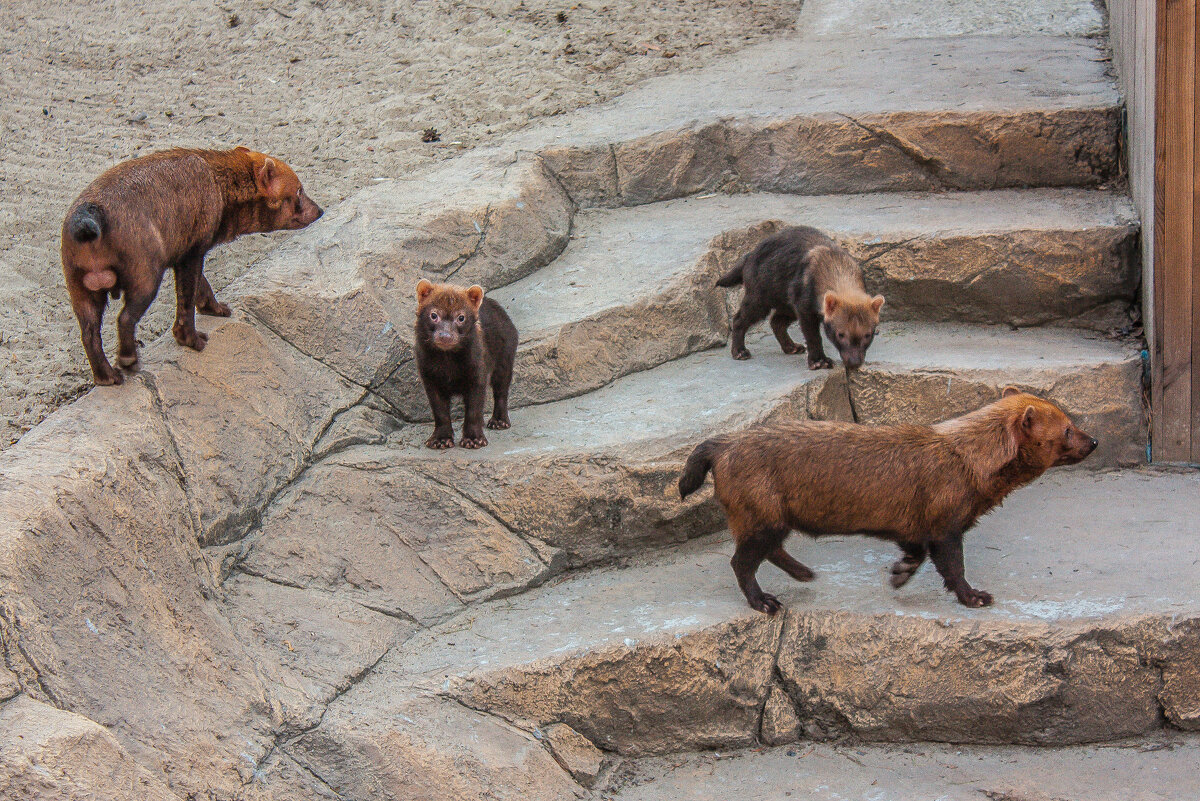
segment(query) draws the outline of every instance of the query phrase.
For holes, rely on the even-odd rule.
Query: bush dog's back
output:
[[[740,585],[752,607],[772,614],[780,608],[778,600],[762,592],[753,574],[766,558],[799,580],[809,580],[813,573],[785,553],[781,545],[791,529],[815,536],[860,533],[896,542],[905,554],[892,568],[892,586],[903,586],[928,555],[960,602],[969,606],[985,606],[993,600],[988,593],[972,589],[963,576],[962,534],[1010,492],[1034,480],[1052,466],[1078,463],[1095,449],[1096,441],[1077,429],[1057,405],[1009,387],[1001,399],[967,415],[934,425],[866,426],[848,423],[806,421],[765,426],[740,434],[709,439],[693,450],[678,484],[682,498],[700,488],[708,470],[712,472],[716,496],[725,509],[737,549],[732,563]]]

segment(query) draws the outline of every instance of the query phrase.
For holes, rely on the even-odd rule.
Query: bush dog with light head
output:
[[[974,412],[932,426],[910,425],[868,426],[849,423],[805,421],[765,426],[742,433],[710,439],[697,446],[689,457],[678,485],[683,498],[700,488],[711,469],[717,498],[724,508],[736,547],[731,565],[751,608],[773,615],[782,607],[776,597],[763,592],[754,576],[763,559],[768,560],[799,581],[810,581],[815,575],[782,548],[791,529],[816,537],[859,533],[898,543],[904,556],[891,567],[891,586],[903,587],[928,556],[960,603],[973,608],[992,604],[992,595],[971,587],[965,579],[962,546],[963,534],[1014,490],[1034,480],[1051,467],[1078,463],[1095,449],[1097,441],[1077,428],[1055,404],[1009,387],[998,400]]]
[[[228,151],[173,149],[124,162],[102,173],[73,203],[63,224],[61,252],[68,293],[81,329],[81,336],[96,385],[122,384],[123,376],[105,358],[100,331],[107,300],[124,294],[124,306],[118,318],[119,366],[132,369],[138,362],[136,326],[155,297],[167,268],[175,271],[177,307],[173,333],[177,343],[200,351],[208,338],[195,328],[194,311],[229,317],[231,309],[218,301],[202,271],[205,254],[214,246],[244,234],[303,228],[322,216],[322,210],[307,197],[295,172],[281,161],[243,147]]]
[[[418,305],[415,327],[415,356],[419,374],[430,402],[435,424],[434,432],[425,444],[434,450],[454,447],[454,435],[450,411],[453,396],[462,396],[466,410],[461,445],[465,448],[481,448],[488,444],[483,431],[483,412],[489,383],[493,392],[493,413],[486,427],[493,429],[509,429],[508,398],[519,335],[510,318],[497,302],[485,296],[481,286],[463,288],[446,284],[438,284],[422,279],[416,286]]]
[[[740,307],[731,322],[731,349],[733,358],[743,360],[752,357],[744,343],[746,331],[770,314],[770,326],[785,353],[794,354],[805,350],[787,334],[788,327],[799,318],[808,353],[807,360],[810,369],[832,368],[833,363],[824,353],[821,336],[822,329],[837,349],[847,369],[860,368],[875,333],[884,299],[882,295],[871,296],[866,292],[860,267],[850,254],[817,229],[802,226],[783,229],[762,242],[716,283],[720,288],[744,284],[745,293]]]

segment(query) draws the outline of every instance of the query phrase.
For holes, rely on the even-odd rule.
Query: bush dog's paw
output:
[[[782,603],[773,595],[767,593],[763,593],[758,597],[749,601],[749,605],[754,609],[770,616],[773,616],[783,609]]]
[[[440,437],[434,436],[425,441],[425,445],[428,449],[443,450],[455,447],[455,442],[453,437]]]
[[[126,370],[132,371],[136,369],[140,360],[136,353],[132,356],[126,356],[118,355],[117,359],[118,365]]]
[[[832,369],[833,365],[832,361],[828,358],[822,358],[814,359],[810,357],[808,360],[808,366],[810,370],[827,369]]]
[[[968,589],[956,593],[959,602],[965,606],[976,608],[990,606],[993,602],[993,597],[989,592],[972,589]]]
[[[493,417],[487,422],[487,428],[494,430],[506,430],[511,427],[511,423],[507,420],[498,419]]]
[[[232,312],[230,306],[218,301],[198,307],[198,311],[207,315],[221,317],[230,317]]]
[[[99,374],[94,374],[94,383],[98,386],[114,386],[123,384],[124,378],[120,371],[112,369],[110,366],[107,371]]]
[[[903,559],[899,559],[891,567],[889,580],[892,587],[898,589],[902,587],[913,577],[920,567],[921,563],[916,563]]]
[[[467,449],[477,449],[482,448],[488,445],[487,438],[482,436],[475,438],[469,438],[464,436],[459,443],[460,447]]]
[[[736,360],[748,360],[752,358],[751,353],[746,349],[742,349],[733,352],[732,357]]]
[[[181,326],[177,323],[172,330],[173,335],[178,344],[198,351],[202,351],[207,343],[207,335],[193,328],[188,328]]]
[[[791,346],[783,346],[782,349],[785,354],[792,355],[804,353],[806,349],[804,346],[794,342]]]

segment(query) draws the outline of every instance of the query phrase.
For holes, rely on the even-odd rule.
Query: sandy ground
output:
[[[698,67],[725,53],[790,29],[799,13],[800,0],[527,0],[495,0],[473,4],[434,0],[273,0],[92,0],[10,0],[0,5],[0,447],[7,447],[54,409],[89,388],[91,380],[62,282],[58,252],[62,213],[73,198],[97,173],[118,161],[173,145],[227,147],[244,143],[285,158],[296,168],[312,197],[327,207],[378,177],[398,176],[422,164],[489,141],[540,118],[606,99],[654,74]],[[284,234],[248,237],[211,253],[205,270],[218,291]],[[147,342],[169,327],[174,294],[168,279],[139,331]],[[437,127],[442,142],[422,143],[421,130]],[[112,342],[112,308],[105,333]]]

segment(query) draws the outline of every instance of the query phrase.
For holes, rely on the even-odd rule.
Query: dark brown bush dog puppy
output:
[[[107,300],[124,294],[125,302],[118,321],[120,367],[131,368],[138,362],[136,326],[155,297],[167,268],[175,271],[177,309],[173,332],[178,343],[202,351],[207,337],[195,329],[194,310],[227,317],[231,309],[217,300],[201,269],[208,249],[244,234],[306,227],[322,215],[322,210],[306,196],[294,171],[280,160],[240,147],[230,151],[170,150],[124,162],[101,174],[73,203],[63,225],[61,254],[68,292],[81,328],[81,335],[96,385],[121,384],[123,375],[110,365],[102,349],[100,329]]]
[[[791,227],[774,234],[741,259],[733,269],[717,281],[719,288],[744,284],[745,295],[731,325],[731,350],[734,359],[750,359],[744,340],[747,330],[770,314],[770,325],[784,352],[790,354],[801,353],[805,348],[793,342],[787,332],[789,325],[799,319],[808,353],[809,369],[831,368],[833,364],[823,351],[821,328],[837,348],[845,366],[851,370],[859,367],[874,336],[884,298],[867,294],[859,265],[847,252],[818,230],[810,227]]]
[[[519,334],[503,308],[491,298],[486,298],[481,287],[475,285],[465,289],[450,285],[438,285],[423,279],[417,285],[418,310],[415,326],[415,354],[418,371],[430,402],[436,428],[425,444],[434,450],[454,447],[454,435],[450,411],[453,396],[463,396],[465,415],[461,447],[480,448],[488,444],[483,431],[483,411],[489,383],[493,391],[493,414],[487,425],[491,429],[509,429],[508,398]]]
[[[772,615],[782,607],[775,597],[762,591],[754,575],[763,560],[768,560],[799,581],[810,581],[815,575],[781,547],[792,529],[814,537],[860,533],[898,543],[904,555],[891,569],[892,587],[904,586],[928,555],[951,592],[967,607],[991,605],[993,596],[970,586],[964,576],[962,537],[981,516],[999,504],[1010,492],[1036,479],[1050,467],[1078,463],[1096,449],[1096,440],[1079,430],[1055,404],[1009,387],[1001,399],[974,412],[931,426],[908,425],[876,426],[812,421],[778,424],[705,441],[691,452],[678,485],[682,498],[699,489],[711,468],[717,497],[725,510],[736,547],[731,566],[751,607]]]

